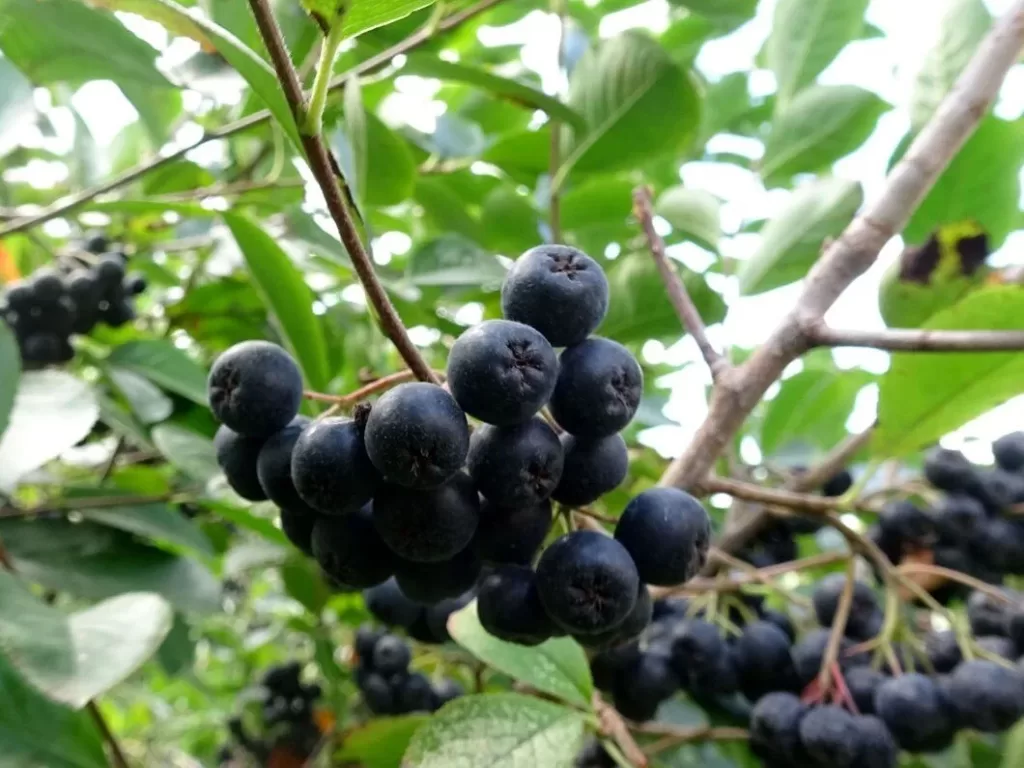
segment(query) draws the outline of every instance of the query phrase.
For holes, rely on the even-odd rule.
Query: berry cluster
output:
[[[442,644],[451,640],[446,626],[450,615],[469,604],[477,596],[475,587],[457,597],[426,605],[412,600],[403,593],[396,579],[392,578],[362,592],[366,607],[375,618],[389,627],[397,627],[405,630],[409,637],[426,644]]]
[[[929,562],[971,575],[989,583],[1000,584],[1005,575],[1024,575],[1024,518],[1010,514],[1013,505],[1024,503],[1024,432],[1014,432],[997,439],[992,446],[997,466],[993,468],[975,466],[957,451],[938,448],[929,453],[924,464],[924,477],[942,495],[931,508],[924,508],[907,499],[891,501],[882,511],[871,537],[894,563],[926,553]],[[964,588],[958,585],[945,583],[935,586],[936,597],[942,600],[963,596]]]
[[[78,261],[79,266],[65,274],[49,268],[38,269],[31,277],[8,288],[0,305],[0,316],[15,332],[24,366],[30,368],[69,362],[75,354],[69,339],[74,334],[88,334],[100,321],[115,328],[135,318],[132,297],[146,290],[146,280],[140,276],[125,277],[125,254],[118,252],[104,253],[109,245],[104,237],[97,236],[89,239],[84,245],[98,250],[86,251],[98,257],[89,261]]]
[[[246,728],[241,717],[233,717],[228,724],[233,742],[221,750],[220,764],[230,764],[239,750],[253,757],[262,765],[302,763],[313,753],[322,735],[316,716],[316,703],[322,692],[318,684],[305,685],[301,681],[301,666],[297,661],[270,668],[264,675],[259,689],[258,700],[260,707],[259,736],[252,735]]]
[[[355,639],[355,648],[358,664],[356,671],[356,682],[370,711],[378,715],[397,715],[415,712],[434,712],[449,701],[463,695],[463,688],[453,680],[445,679],[435,685],[424,674],[408,671],[412,653],[407,643],[397,636],[369,626],[358,628]]]
[[[749,717],[752,749],[771,768],[883,768],[897,765],[898,750],[933,753],[948,747],[959,729],[996,733],[1007,729],[1024,716],[1024,671],[1010,663],[1024,651],[1024,613],[993,599],[973,595],[968,607],[973,631],[982,636],[974,643],[988,653],[1007,659],[1006,666],[989,660],[965,659],[953,631],[932,632],[919,639],[924,652],[912,655],[909,648],[895,647],[904,669],[876,669],[856,644],[876,636],[882,627],[882,612],[874,591],[865,583],[855,582],[850,613],[840,645],[830,693],[821,689],[817,680],[825,658],[846,576],[837,573],[818,582],[811,599],[819,626],[796,639],[795,627],[783,613],[764,609],[758,600],[748,600],[745,611],[727,615],[729,625],[741,625],[736,636],[726,637],[700,607],[680,598],[654,601],[654,621],[638,640],[595,654],[591,663],[596,686],[611,693],[617,710],[632,720],[651,720],[662,702],[681,689],[706,707],[715,705]],[[600,765],[598,752],[591,750],[589,765]],[[758,615],[743,624],[742,616]]]
[[[297,415],[303,392],[299,368],[283,349],[267,342],[251,341],[234,346],[216,360],[209,377],[209,400],[221,427],[215,440],[219,463],[232,487],[247,500],[270,499],[281,508],[282,529],[297,546],[313,555],[329,578],[351,588],[375,587],[393,576],[400,592],[411,601],[429,606],[462,596],[477,584],[485,563],[498,567],[478,585],[480,621],[492,635],[533,645],[555,635],[570,634],[596,648],[637,636],[651,618],[646,584],[675,585],[690,579],[706,559],[711,526],[704,508],[690,495],[676,489],[653,489],[636,496],[623,511],[613,538],[593,531],[574,531],[554,541],[531,567],[551,525],[551,500],[574,507],[591,503],[623,481],[629,460],[620,432],[633,418],[642,394],[642,372],[631,352],[611,340],[590,336],[607,313],[608,285],[600,265],[581,252],[564,246],[542,246],[526,252],[511,269],[501,290],[505,319],[485,322],[462,333],[449,352],[446,388],[430,383],[402,383],[356,413],[354,419],[326,418],[314,422]],[[539,414],[547,406],[561,436]],[[467,415],[481,422],[471,433]]]

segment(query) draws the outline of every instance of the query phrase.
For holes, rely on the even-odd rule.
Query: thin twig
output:
[[[595,691],[592,698],[593,707],[600,723],[602,732],[613,739],[629,762],[636,768],[645,768],[648,764],[647,758],[634,739],[625,721],[615,708],[603,700],[599,694]]]
[[[636,732],[641,733],[661,736],[662,738],[645,747],[644,751],[646,755],[652,756],[673,747],[687,743],[703,741],[730,741],[745,740],[749,738],[749,732],[742,728],[723,726],[707,726],[683,727],[657,722],[649,722],[640,724],[630,724],[630,728]]]
[[[129,768],[129,764],[126,759],[124,754],[116,737],[110,729],[98,707],[95,701],[89,701],[86,707],[100,732],[110,751],[115,768]]]
[[[387,390],[399,384],[413,380],[417,377],[412,371],[407,369],[377,379],[345,395],[333,395],[309,391],[304,392],[304,397],[315,401],[331,403],[342,409],[351,407],[374,395]],[[444,372],[435,370],[434,375],[440,379],[444,377]]]
[[[727,359],[716,350],[707,337],[704,323],[697,308],[678,273],[672,266],[666,253],[664,241],[655,229],[653,218],[653,202],[650,187],[642,186],[636,188],[633,193],[633,211],[644,232],[649,249],[656,264],[670,300],[684,328],[694,339],[714,379],[718,378],[731,367]]]
[[[1011,351],[1024,350],[1024,331],[976,330],[889,329],[872,331],[830,328],[822,322],[808,329],[808,335],[811,343],[817,346],[836,347],[865,347],[891,351],[920,352],[948,352],[952,351],[975,352]]]
[[[555,50],[557,72],[561,75],[564,71],[564,57],[566,37],[566,15],[565,0],[552,0],[551,6],[558,19],[558,40]],[[549,181],[554,179],[558,174],[561,164],[561,153],[562,127],[561,122],[553,117],[550,121]],[[549,189],[549,223],[552,243],[562,243],[561,208],[561,190],[552,184]]]
[[[321,136],[299,133],[310,169],[322,192],[328,209],[369,301],[378,317],[381,328],[391,341],[409,368],[423,381],[437,382],[433,372],[410,339],[407,331],[385,290],[376,275],[372,260],[363,243],[356,225],[348,209],[330,156]],[[250,0],[249,4],[297,125],[304,125],[304,93],[283,37],[268,0]]]
[[[814,556],[762,568],[756,569],[756,573],[745,572],[728,579],[695,578],[682,585],[674,587],[659,587],[651,588],[652,597],[657,598],[680,594],[693,594],[720,593],[740,591],[745,588],[785,574],[827,566],[847,559],[848,555],[843,552],[825,552]]]
[[[799,299],[765,343],[742,365],[720,376],[711,399],[708,415],[687,447],[662,476],[662,485],[691,488],[702,480],[772,384],[779,379],[786,366],[810,348],[808,334],[851,283],[875,262],[881,249],[903,226],[990,108],[1008,71],[1017,61],[1024,39],[1024,0],[1015,0],[1008,12],[996,22],[945,99],[893,169],[878,197],[867,205],[836,240],[830,243],[805,279]]]
[[[954,581],[973,588],[1005,604],[1014,605],[1015,601],[999,587],[985,582],[965,573],[944,567],[923,563],[904,563],[897,566],[897,571],[902,574],[920,573],[939,576],[951,581]]]
[[[851,555],[848,559],[845,575],[846,580],[840,596],[818,677],[819,690],[824,695],[829,689],[832,678],[832,671],[838,659],[841,643],[844,637],[852,606],[855,583],[855,559]]]
[[[208,142],[228,137],[268,122],[272,116],[270,110],[262,110],[206,133],[195,141],[165,155],[153,158],[112,178],[52,204],[34,215],[19,218],[0,228],[0,238],[38,226],[56,218],[72,213],[99,196],[131,183],[153,171],[182,158],[194,149]],[[440,33],[447,32],[500,3],[503,0],[482,0],[468,8],[450,15],[432,27],[418,30],[389,48],[374,55],[332,79],[330,87],[332,91],[342,88],[348,77],[366,75],[388,64],[391,60],[424,44]]]
[[[716,476],[709,476],[700,482],[700,489],[707,493],[723,493],[737,498],[785,507],[791,509],[813,512],[826,512],[841,508],[841,503],[836,498],[800,493],[783,489],[766,488],[755,484]]]

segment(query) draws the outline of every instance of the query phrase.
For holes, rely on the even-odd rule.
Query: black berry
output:
[[[536,505],[507,508],[484,500],[480,505],[479,523],[471,546],[483,562],[499,564],[514,564],[527,565],[531,563],[550,530],[552,523],[552,515],[550,501],[544,501]]]
[[[292,452],[291,469],[294,486],[299,495],[309,506],[324,514],[342,514],[359,509],[371,499],[379,481],[379,475],[367,456],[361,429],[355,421],[339,418],[329,418],[312,423],[302,432]]]
[[[215,435],[214,444],[218,464],[222,470],[229,485],[242,498],[252,501],[260,501],[268,498],[259,481],[257,467],[258,456],[266,440],[262,437],[251,437],[239,434],[222,424]]]
[[[557,422],[568,432],[579,437],[594,438],[606,437],[620,431],[630,423],[639,405],[643,389],[643,373],[635,358],[625,347],[608,339],[593,337],[577,345],[568,348],[561,354],[558,380],[550,401],[551,412]]]
[[[472,436],[467,462],[467,468],[478,489],[487,499],[506,507],[535,506],[550,497],[563,474],[563,449],[558,437],[546,422],[535,416],[524,423],[506,427],[482,426]]]
[[[618,487],[627,476],[629,460],[627,447],[623,438],[618,434],[592,439],[577,437],[566,432],[560,438],[564,453],[564,462],[561,480],[551,496],[555,501],[573,507],[584,506],[597,500],[606,493]]]
[[[383,541],[402,559],[419,562],[438,562],[447,560],[468,546],[476,530],[479,517],[479,498],[472,481],[464,472],[459,472],[444,484],[428,490],[415,490],[391,484],[382,484],[374,498],[374,524]]]
[[[296,415],[302,400],[303,388],[302,376],[294,360],[283,348],[265,341],[247,341],[235,345],[220,355],[211,369],[208,380],[208,393],[212,411],[219,421],[238,433],[258,437],[267,437],[284,428]]]
[[[370,504],[357,511],[341,516],[319,516],[313,530],[312,547],[314,556],[326,574],[346,585],[358,588],[371,587],[388,579],[394,571],[394,557],[377,533],[373,525],[373,513]]]
[[[503,640],[524,645],[536,645],[550,638],[557,632],[540,599],[534,572],[525,566],[502,566],[484,578],[480,584],[477,602],[478,611],[481,624],[488,633]]]
[[[693,577],[705,564],[711,536],[710,520],[703,506],[694,498],[685,492],[674,488],[655,488],[643,492],[632,499],[626,507],[616,526],[615,537],[631,555],[643,582],[663,586],[671,586],[683,583]]]

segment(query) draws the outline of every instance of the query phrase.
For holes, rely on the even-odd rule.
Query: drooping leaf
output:
[[[505,274],[505,270],[495,257],[470,240],[457,234],[445,234],[420,246],[411,255],[408,263],[407,276],[414,285],[450,287],[492,284],[498,287]]]
[[[539,243],[539,219],[537,211],[531,204],[526,196],[519,194],[509,186],[496,187],[483,201],[481,211],[481,231],[484,244],[496,251],[514,257]]]
[[[421,53],[411,53],[402,71],[445,80],[459,81],[478,86],[530,109],[545,111],[550,118],[564,122],[577,130],[585,130],[585,124],[582,117],[567,105],[537,89],[521,82],[496,75],[486,70],[458,63],[446,61],[433,55]]]
[[[177,675],[188,669],[194,662],[196,644],[191,637],[189,624],[180,613],[175,613],[171,629],[157,651],[157,658],[160,664],[169,675]]]
[[[336,761],[343,762],[355,762],[368,768],[399,768],[402,762],[402,758],[414,734],[429,719],[426,715],[413,714],[396,717],[375,718],[364,725],[347,733],[341,748],[334,755]]]
[[[224,217],[269,308],[274,312],[290,348],[297,360],[310,387],[318,391],[324,391],[330,377],[328,366],[326,345],[321,324],[313,312],[313,297],[300,272],[277,242],[252,220],[239,214],[225,213]]]
[[[863,28],[868,0],[778,0],[767,45],[767,59],[769,68],[775,73],[778,86],[778,99],[782,105],[816,79],[846,45],[859,36]]]
[[[26,373],[21,376],[8,427],[0,440],[0,490],[11,491],[23,476],[55,458],[87,436],[99,417],[99,409],[92,391],[86,383],[70,374],[60,371],[48,370]]]
[[[535,698],[513,693],[467,696],[452,701],[415,732],[402,763],[403,768],[477,768],[484,765],[494,768],[560,768],[570,765],[581,745],[584,728],[583,716],[571,709]]]
[[[656,200],[655,212],[669,222],[675,230],[676,229],[708,250],[717,250],[721,230],[720,217],[720,202],[711,194],[702,190],[687,189],[681,186],[666,189]]]
[[[151,503],[135,505],[112,506],[103,508],[81,508],[74,511],[85,519],[142,536],[157,542],[162,542],[192,550],[201,554],[212,555],[213,549],[207,536],[178,510],[168,504]],[[110,491],[102,490],[87,494],[73,494],[88,500],[89,496],[102,494],[106,498],[110,497]],[[73,499],[70,508],[74,510]]]
[[[553,638],[535,647],[527,647],[504,641],[492,636],[480,625],[475,601],[449,618],[448,631],[456,642],[486,664],[530,685],[539,690],[583,707],[589,707],[593,686],[588,663],[583,649],[571,638]]]
[[[143,593],[125,594],[67,616],[31,595],[16,577],[6,572],[0,573],[0,647],[22,677],[52,700],[78,708],[105,692],[132,673],[156,651],[171,627],[172,613],[167,603],[157,595]]]
[[[369,182],[368,173],[368,160],[367,115],[358,78],[351,77],[346,80],[344,91],[344,134],[347,139],[347,146],[350,153],[347,164],[343,155],[338,158],[345,171],[345,178],[362,210],[366,200],[366,190]]]
[[[0,741],[4,746],[0,761],[4,768],[109,768],[99,733],[92,719],[85,712],[77,712],[50,701],[23,682],[0,653]]]
[[[129,404],[140,421],[145,424],[153,424],[167,419],[173,413],[173,403],[161,390],[144,377],[129,370],[112,367],[108,372],[110,378]]]
[[[783,381],[779,393],[768,403],[761,429],[761,449],[768,456],[772,456],[791,443],[801,443],[825,451],[837,444],[846,434],[845,426],[859,391],[873,380],[873,375],[857,369],[843,371],[810,367]]]
[[[837,236],[852,219],[864,197],[859,183],[829,176],[801,186],[793,193],[783,209],[764,226],[761,232],[761,244],[752,256],[741,263],[738,273],[740,290],[745,295],[760,293],[801,279],[817,259],[826,239]]]
[[[170,463],[194,479],[205,484],[218,472],[215,453],[212,442],[204,436],[177,424],[167,423],[155,426],[151,432],[152,440],[158,449]]]
[[[776,115],[766,142],[761,168],[762,175],[769,183],[778,183],[801,172],[814,172],[829,168],[835,161],[857,149],[873,131],[879,117],[889,106],[872,92],[853,86],[823,86],[815,85],[803,90]]]
[[[628,179],[601,177],[594,177],[574,186],[565,192],[561,201],[561,212],[563,228],[569,231],[597,225],[625,224],[630,216],[632,207],[631,199],[632,191],[636,184]]]
[[[201,499],[200,505],[210,510],[220,517],[240,527],[253,532],[269,542],[284,547],[292,546],[282,531],[269,520],[258,516],[244,509],[225,502],[208,499]]]
[[[571,169],[581,171],[606,171],[631,167],[662,154],[685,149],[694,139],[700,123],[700,99],[690,74],[675,63],[656,41],[636,32],[627,32],[602,44],[586,54],[574,70],[570,82],[569,105],[583,117],[586,127],[583,131],[565,131],[570,137],[566,142],[565,159],[560,174],[563,178]]]
[[[610,293],[609,310],[597,333],[624,343],[641,342],[651,339],[665,339],[680,338],[685,334],[682,325],[668,298],[661,277],[653,260],[647,253],[634,253],[623,257],[608,273]],[[709,287],[701,275],[690,271],[672,261],[706,324],[719,323],[725,316],[726,306],[721,296]]]
[[[989,353],[895,353],[889,371],[881,378],[878,405],[879,424],[872,445],[875,454],[881,456],[902,456],[932,442],[1013,396],[1024,392],[1024,356],[1014,352]],[[1018,286],[995,286],[970,293],[962,301],[930,318],[923,327],[927,329],[994,330],[1024,330],[1024,292]]]
[[[946,0],[937,38],[926,53],[916,76],[909,106],[912,130],[919,130],[928,121],[963,70],[991,25],[992,17],[982,0]]]
[[[0,436],[4,433],[8,425],[11,412],[15,402],[21,370],[20,352],[16,338],[6,323],[0,323]]]
[[[121,344],[113,350],[107,360],[110,364],[143,376],[164,389],[187,398],[200,406],[207,406],[206,383],[206,371],[184,352],[166,340],[144,339]]]
[[[303,152],[298,129],[274,70],[267,62],[234,35],[194,9],[185,8],[172,0],[90,0],[95,4],[114,10],[134,13],[162,25],[170,32],[193,39],[208,50],[214,50],[224,58],[266,105],[298,151]],[[68,25],[67,20],[57,20],[57,24]],[[75,34],[73,27],[69,27],[69,34]],[[16,0],[31,3],[35,0]]]
[[[533,184],[537,177],[548,172],[550,165],[550,151],[551,135],[549,126],[544,126],[538,130],[526,130],[516,131],[502,136],[492,143],[484,152],[481,159],[502,169],[518,180]]]
[[[911,218],[903,232],[904,240],[912,244],[922,244],[933,230],[943,226],[968,221],[975,223],[988,235],[990,248],[994,250],[1000,247],[1009,233],[1018,227],[1018,210],[1021,190],[1019,172],[1024,160],[1024,121],[1007,122],[990,115],[984,119],[937,181]]]

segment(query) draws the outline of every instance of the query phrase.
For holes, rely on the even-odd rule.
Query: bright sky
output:
[[[943,0],[872,0],[867,19],[887,33],[885,37],[852,43],[820,78],[828,84],[856,84],[878,93],[896,108],[882,117],[874,134],[860,150],[837,164],[836,174],[862,182],[869,200],[878,189],[893,149],[909,127],[905,105],[916,68],[933,41]],[[680,176],[686,186],[708,190],[723,200],[723,224],[727,234],[736,232],[743,222],[769,217],[786,201],[786,191],[766,191],[757,175],[736,166],[695,162],[683,166]],[[709,330],[715,342],[749,347],[759,344],[794,300],[800,287],[793,285],[754,297],[739,298],[734,282],[724,277],[713,283],[731,302],[726,322]],[[705,389],[709,381],[701,365],[688,365],[668,380],[673,394],[666,413],[679,425],[647,431],[644,439],[666,455],[677,454],[706,414]],[[557,23],[553,16],[536,11],[514,26],[481,30],[481,38],[487,45],[521,43],[523,65],[540,73],[547,91],[561,88],[555,62]],[[704,45],[696,65],[712,82],[733,71],[747,71],[769,33],[776,0],[762,0],[757,17],[730,35]],[[133,108],[110,82],[86,84],[72,99],[99,143],[107,146],[120,130],[136,118]],[[882,328],[876,297],[880,275],[903,246],[898,239],[889,244],[878,264],[845,294],[827,317],[837,327]],[[428,131],[444,106],[432,99],[440,83],[415,77],[399,77],[396,94],[384,103],[381,115],[391,123],[404,121]],[[976,461],[990,461],[987,443],[1009,429],[1024,427],[1024,397],[1011,401],[949,436],[943,443],[964,449]],[[605,18],[600,33],[606,37],[637,26],[660,31],[668,25],[667,0],[651,0]],[[178,41],[168,47],[167,35],[159,26],[133,17],[124,17],[135,32],[165,53],[160,63],[170,65],[181,62],[196,49],[189,41]],[[1018,65],[1009,76],[996,111],[1001,117],[1016,118],[1024,111],[1024,66]],[[643,350],[648,360],[679,365],[700,360],[693,343],[687,339],[668,349],[652,341]],[[888,355],[870,350],[837,350],[834,357],[841,366],[862,366],[876,372],[885,371]],[[848,427],[858,430],[873,421],[876,396],[873,386],[863,392]],[[722,136],[712,139],[712,148],[759,157],[761,145],[745,138]],[[750,256],[757,244],[757,234],[725,238],[721,247],[723,254],[740,259]],[[705,269],[710,257],[694,246],[673,253],[691,268]],[[992,260],[1003,265],[1024,247],[1024,232],[1017,232]],[[65,110],[54,110],[59,142],[70,142],[72,116]],[[761,70],[751,82],[760,94],[774,91],[772,73]],[[985,0],[994,15],[1009,7],[1011,0]],[[196,127],[187,125],[177,139],[188,142]],[[215,94],[221,99],[233,89],[220,87]],[[189,94],[187,105],[197,103],[198,94]],[[744,458],[757,461],[756,448]],[[33,175],[38,181],[44,168],[36,168]],[[401,253],[404,238],[394,238]],[[203,152],[218,151],[209,144]],[[44,169],[59,175],[60,168]]]

